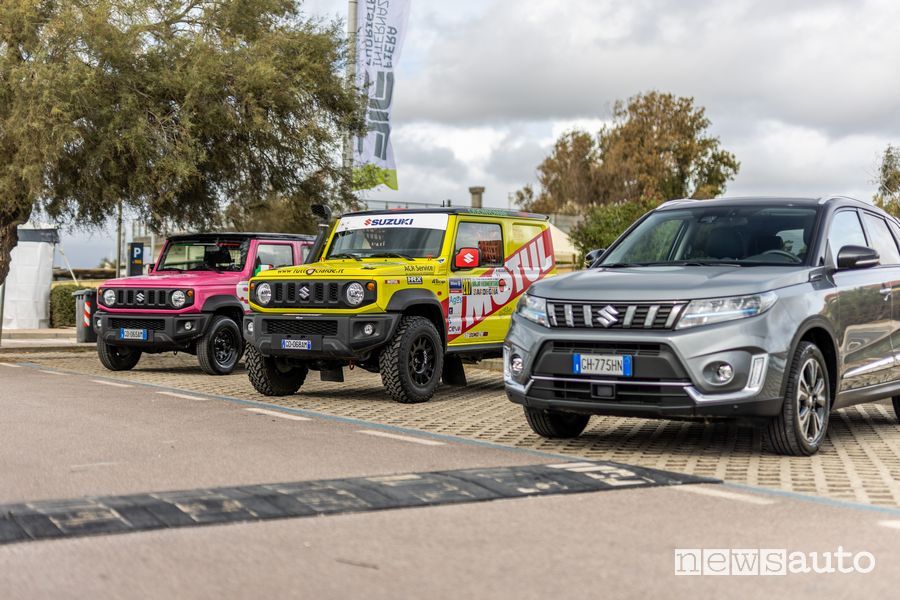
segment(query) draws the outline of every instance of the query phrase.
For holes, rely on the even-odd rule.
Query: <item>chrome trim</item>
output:
[[[759,357],[763,357],[762,375],[758,385],[750,387],[749,382],[749,377],[750,373],[748,373],[748,385],[741,390],[729,393],[707,394],[702,392],[693,386],[689,386],[685,388],[686,392],[696,404],[701,405],[724,404],[749,400],[756,398],[763,386],[767,378],[767,374],[769,359],[769,354],[758,354],[752,356],[750,363],[752,373],[752,366],[754,361]]]
[[[632,304],[628,306],[625,317],[623,323],[623,328],[630,328],[632,324],[637,307],[637,306]]]
[[[654,322],[657,314],[659,310],[659,305],[652,305],[648,310],[644,323],[644,328],[652,328]]]
[[[573,309],[571,304],[564,304],[564,316],[567,327],[574,327]]]
[[[686,305],[675,305],[671,311],[665,325],[666,329],[672,329],[677,321],[678,317]]]
[[[546,309],[548,319],[552,326],[558,326],[556,317],[555,312],[555,305],[551,303],[547,302],[545,311]]]
[[[551,381],[558,381],[582,383],[613,384],[637,385],[652,386],[679,387],[687,388],[691,385],[687,382],[659,381],[630,381],[616,380],[594,379],[583,379],[561,377],[539,376],[532,375],[530,380]]]
[[[583,307],[583,316],[585,323],[587,327],[593,327],[593,316],[591,310],[591,305],[586,303]]]

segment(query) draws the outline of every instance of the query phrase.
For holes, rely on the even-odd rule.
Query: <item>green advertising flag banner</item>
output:
[[[398,189],[397,171],[390,139],[392,125],[391,110],[394,93],[394,72],[405,37],[409,17],[410,0],[360,0],[358,4],[358,19],[356,85],[366,92],[368,99],[366,110],[367,136],[355,138],[353,145],[354,186],[358,189],[367,189],[383,184],[394,190]]]

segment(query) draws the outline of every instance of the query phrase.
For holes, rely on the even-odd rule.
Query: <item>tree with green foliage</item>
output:
[[[710,122],[703,107],[695,106],[693,99],[653,91],[614,103],[611,123],[603,127],[595,137],[577,130],[562,134],[549,155],[538,168],[539,192],[527,186],[515,194],[518,202],[524,209],[551,213],[586,214],[585,220],[572,234],[577,245],[584,251],[608,245],[636,218],[665,200],[684,197],[709,198],[723,194],[727,184],[738,172],[740,165],[733,154],[721,148],[719,139],[709,133]]]
[[[352,202],[350,174],[341,165],[340,150],[343,133],[362,131],[360,97],[345,81],[341,72],[345,58],[341,25],[303,18],[293,0],[6,0],[0,6],[0,283],[8,272],[10,253],[17,242],[16,227],[28,220],[34,210],[58,222],[97,226],[109,218],[120,201],[155,228],[167,223],[203,229],[222,225],[223,215],[247,215],[262,202]]]
[[[874,199],[874,203],[894,216],[900,217],[900,148],[888,144],[884,152],[878,170],[878,179],[874,182],[878,187]]]

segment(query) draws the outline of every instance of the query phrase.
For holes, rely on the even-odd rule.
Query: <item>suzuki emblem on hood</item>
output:
[[[136,301],[139,303],[143,303],[145,299],[145,297],[143,292],[138,292],[136,295]]]
[[[308,286],[301,286],[298,291],[298,294],[303,301],[308,300],[310,294]]]
[[[607,328],[608,328],[618,322],[618,318],[619,312],[609,304],[598,311],[597,320],[600,324]]]

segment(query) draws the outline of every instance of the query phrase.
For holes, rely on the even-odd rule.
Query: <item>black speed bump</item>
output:
[[[718,482],[712,479],[598,461],[584,461],[553,464],[459,470],[201,489],[115,496],[100,496],[58,501],[45,501],[0,505],[0,544],[39,540],[146,531],[159,529],[335,514],[486,501],[500,499],[591,492],[627,488]]]

